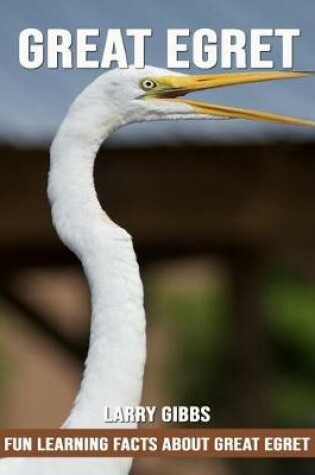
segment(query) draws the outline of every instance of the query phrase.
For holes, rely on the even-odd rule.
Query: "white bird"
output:
[[[315,127],[315,122],[251,110],[204,103],[180,98],[189,92],[245,83],[308,76],[303,72],[251,72],[190,76],[148,66],[142,69],[113,70],[101,75],[81,93],[71,106],[52,144],[48,188],[54,226],[60,238],[80,259],[90,287],[92,311],[89,349],[82,382],[69,416],[63,425],[64,428],[107,428],[111,426],[103,422],[103,406],[136,406],[140,402],[146,353],[145,334],[145,315],[143,303],[143,291],[139,270],[130,235],[111,220],[99,203],[94,185],[93,172],[95,158],[101,144],[113,131],[129,123],[167,119],[202,119],[235,118],[276,122]],[[127,458],[75,459],[23,459],[3,459],[0,464],[0,475],[128,475],[132,460]],[[121,424],[114,427],[135,427],[131,424]]]

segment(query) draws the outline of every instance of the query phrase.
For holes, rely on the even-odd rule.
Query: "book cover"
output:
[[[164,2],[79,0],[45,2],[2,0],[0,20],[0,159],[1,166],[0,277],[0,475],[161,475],[165,474],[232,475],[308,475],[314,473],[315,329],[314,247],[315,165],[315,70],[313,57],[315,8],[310,0],[213,2],[209,0]]]

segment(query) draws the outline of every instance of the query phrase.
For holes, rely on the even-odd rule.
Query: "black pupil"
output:
[[[146,81],[145,86],[148,88],[152,88],[153,86],[153,82],[151,81]]]

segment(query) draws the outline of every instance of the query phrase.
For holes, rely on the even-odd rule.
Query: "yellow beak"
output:
[[[255,110],[207,103],[193,100],[185,100],[177,98],[192,92],[207,89],[224,87],[249,83],[287,79],[291,79],[310,76],[313,72],[287,71],[273,71],[271,72],[246,72],[206,75],[184,76],[169,76],[159,77],[157,81],[158,86],[158,90],[154,92],[155,97],[162,99],[171,99],[188,105],[192,107],[192,112],[203,115],[209,115],[218,117],[244,119],[269,122],[275,122],[279,123],[310,127],[315,127],[315,121],[302,119]]]

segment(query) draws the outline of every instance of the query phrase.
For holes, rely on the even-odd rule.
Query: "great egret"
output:
[[[236,118],[267,121],[314,127],[315,122],[251,110],[205,103],[179,98],[192,91],[263,81],[308,76],[303,72],[248,72],[190,76],[148,66],[144,69],[113,70],[101,75],[81,93],[71,106],[52,144],[48,189],[54,225],[60,238],[81,260],[91,291],[92,312],[89,350],[81,386],[63,428],[108,428],[102,418],[104,406],[137,406],[140,401],[146,352],[145,337],[145,320],[142,285],[130,235],[111,220],[101,207],[94,187],[93,170],[96,154],[102,142],[115,130],[128,123],[166,119],[201,119]],[[25,459],[4,459],[0,464],[0,474],[9,475],[127,475],[131,465],[131,459],[122,458],[112,459]],[[135,427],[131,424],[119,424],[114,427]]]

